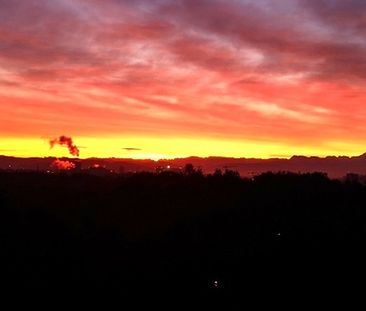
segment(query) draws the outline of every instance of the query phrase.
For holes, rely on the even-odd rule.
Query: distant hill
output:
[[[224,170],[227,169],[238,171],[242,176],[252,176],[263,172],[270,171],[276,172],[280,171],[303,172],[322,172],[327,173],[329,177],[334,178],[342,177],[349,173],[353,173],[366,175],[366,153],[359,156],[350,157],[344,156],[328,156],[323,158],[319,157],[294,156],[289,159],[274,158],[268,159],[242,158],[209,157],[205,158],[193,157],[154,161],[148,159],[142,160],[119,158],[96,158],[80,159],[62,158],[65,160],[79,162],[83,170],[85,170],[97,164],[100,167],[117,172],[128,172],[155,171],[160,168],[167,170],[176,170],[182,168],[189,163],[202,169],[204,173],[211,173],[218,169]],[[29,170],[36,170],[45,171],[50,169],[51,165],[56,158],[51,157],[41,158],[21,158],[5,156],[0,156],[0,169]]]

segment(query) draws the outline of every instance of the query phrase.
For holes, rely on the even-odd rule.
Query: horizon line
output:
[[[356,158],[361,157],[366,154],[366,153],[351,156],[345,155],[328,155],[324,156],[295,154],[287,156],[283,155],[284,156],[257,157],[238,157],[230,156],[232,157],[222,156],[218,156],[214,155],[210,156],[196,156],[194,155],[183,157],[162,158],[158,159],[147,158],[117,157],[77,157],[63,156],[59,157],[55,156],[19,156],[0,154],[0,157],[18,158],[25,159],[33,159],[31,158],[41,159],[54,158],[78,160],[99,159],[113,159],[126,160],[145,161],[147,160],[156,162],[161,161],[176,160],[180,160],[192,158],[205,159],[215,158],[230,159],[234,159],[241,160],[239,159],[254,160],[269,160],[274,159],[289,160],[293,158],[299,157],[306,158],[314,158],[325,159],[330,157],[339,158]]]

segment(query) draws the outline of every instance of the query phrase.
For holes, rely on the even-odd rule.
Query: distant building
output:
[[[156,171],[157,173],[168,172],[181,173],[183,172],[183,168],[181,167],[175,167],[169,164],[165,166],[160,166],[156,167]]]
[[[102,166],[98,164],[94,164],[88,168],[86,172],[89,174],[97,176],[105,176],[109,175],[113,173],[114,172],[108,169],[104,166]]]
[[[366,185],[366,175],[364,175],[353,173],[347,173],[342,179],[343,181],[353,183],[359,183],[365,185]]]
[[[79,160],[74,160],[73,162],[75,166],[73,170],[75,172],[81,172],[82,168],[82,162]]]

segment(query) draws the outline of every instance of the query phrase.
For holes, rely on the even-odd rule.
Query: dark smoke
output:
[[[143,149],[132,147],[124,147],[126,148],[121,148],[127,151],[140,151]]]
[[[73,142],[72,138],[70,137],[64,136],[60,136],[60,137],[53,139],[49,141],[51,148],[52,148],[56,145],[66,146],[68,149],[71,155],[79,157],[80,152],[78,148]]]

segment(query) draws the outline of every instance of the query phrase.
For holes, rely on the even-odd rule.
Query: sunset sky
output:
[[[80,148],[80,156],[150,158],[154,159],[191,156],[288,157],[295,154],[310,155],[358,155],[366,151],[366,0],[360,0],[127,0],[0,0],[0,154],[22,156],[67,156],[67,149],[60,147],[50,148],[48,140],[61,135],[71,136]]]

